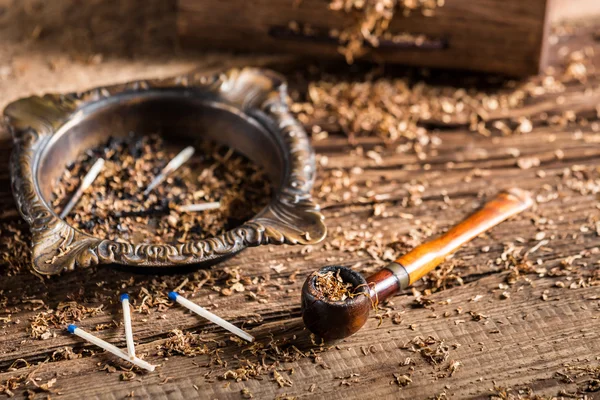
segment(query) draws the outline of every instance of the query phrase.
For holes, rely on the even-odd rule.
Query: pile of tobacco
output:
[[[333,10],[358,15],[356,24],[339,32],[335,31],[330,32],[330,36],[337,38],[340,45],[339,50],[345,57],[348,63],[352,63],[367,51],[366,46],[378,47],[381,40],[390,40],[395,42],[404,41],[414,42],[417,46],[424,39],[424,35],[412,35],[405,32],[393,35],[388,31],[391,22],[395,15],[407,16],[414,12],[419,12],[425,16],[432,16],[436,8],[443,7],[446,0],[331,0],[329,6]]]
[[[220,234],[245,222],[262,209],[270,201],[271,189],[270,184],[263,170],[232,149],[206,142],[195,143],[196,155],[148,194],[144,195],[144,190],[181,148],[165,143],[159,135],[139,135],[132,133],[125,137],[109,139],[106,143],[87,151],[67,167],[53,192],[52,205],[58,214],[79,186],[83,177],[98,158],[104,158],[105,164],[100,174],[65,220],[71,225],[96,237],[140,243],[180,243],[190,240],[198,240]],[[204,203],[221,202],[218,209],[195,212],[180,211],[179,206]]]

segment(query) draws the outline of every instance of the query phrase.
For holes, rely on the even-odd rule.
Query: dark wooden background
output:
[[[220,356],[229,366],[207,366],[209,355],[160,357],[156,354],[173,329],[203,333],[204,340],[225,340],[225,333],[178,308],[152,307],[147,315],[134,312],[134,332],[139,352],[161,366],[155,374],[139,373],[131,381],[101,369],[105,365],[122,366],[105,353],[57,361],[52,356],[70,346],[78,354],[90,347],[58,327],[50,327],[50,339],[33,339],[29,333],[32,317],[71,299],[87,307],[103,306],[103,313],[83,319],[79,325],[87,329],[121,320],[117,295],[125,285],[133,292],[165,280],[165,291],[187,280],[190,285],[200,281],[193,273],[160,278],[101,267],[43,280],[24,271],[12,275],[5,266],[0,281],[0,386],[18,380],[15,396],[24,398],[31,389],[40,397],[106,399],[127,398],[241,398],[245,388],[258,399],[288,396],[302,398],[429,398],[445,395],[449,398],[487,398],[491,395],[515,397],[529,393],[553,397],[585,390],[600,379],[600,288],[598,284],[599,243],[600,134],[593,125],[535,126],[532,132],[521,135],[484,137],[460,127],[438,132],[442,144],[426,151],[425,161],[413,154],[382,150],[382,163],[358,154],[343,136],[333,134],[329,139],[313,142],[317,153],[329,161],[320,167],[318,186],[337,169],[345,173],[358,166],[364,171],[353,178],[359,194],[346,200],[321,199],[330,233],[325,242],[308,250],[291,246],[254,248],[214,268],[212,273],[237,266],[247,278],[271,276],[264,290],[266,302],[248,301],[245,292],[223,297],[209,287],[199,288],[194,299],[235,323],[245,323],[260,343],[287,338],[302,351],[318,350],[302,327],[299,304],[300,289],[304,278],[315,269],[333,262],[353,265],[360,270],[377,268],[378,260],[365,253],[357,254],[340,250],[335,244],[346,231],[364,230],[364,247],[391,242],[417,228],[422,233],[443,231],[501,188],[515,185],[533,191],[541,201],[536,208],[480,237],[444,265],[462,278],[463,285],[454,283],[428,297],[433,303],[426,307],[416,306],[410,291],[397,296],[383,311],[402,320],[398,325],[389,318],[372,318],[359,333],[314,357],[301,357],[277,368],[293,385],[280,388],[272,372],[244,381],[218,378],[237,366],[242,348],[228,341]],[[203,54],[180,49],[174,36],[173,4],[160,1],[90,1],[87,8],[77,1],[38,2],[1,0],[0,5],[0,107],[21,96],[52,91],[69,91],[138,78],[168,76],[194,68],[213,69],[226,65],[281,63],[289,58]],[[566,93],[545,95],[517,110],[512,115],[563,114],[571,109],[597,123],[600,81],[596,71],[585,83],[573,83]],[[14,235],[6,228],[19,219],[12,203],[8,167],[10,139],[5,131],[1,132],[1,236]],[[570,30],[552,49],[592,47],[594,64],[600,64],[599,26],[591,22]],[[435,367],[402,346],[417,336],[430,336],[449,345],[449,360]],[[529,250],[534,269],[506,288],[509,271],[501,257],[512,247]],[[370,191],[392,195],[386,205],[387,217],[374,215],[375,203],[359,200]],[[405,374],[408,368],[400,365],[409,356],[416,364],[411,384],[399,388],[393,374]],[[97,334],[118,346],[125,346],[123,330],[112,327]],[[409,187],[422,184],[422,204],[403,206]],[[358,138],[358,144],[368,151],[381,143],[377,138]],[[538,158],[541,165],[523,170],[522,157]],[[451,360],[462,364],[450,378],[446,369]],[[50,393],[36,387],[54,380]],[[548,276],[554,267],[564,275]],[[598,391],[585,394],[590,398],[600,398]]]

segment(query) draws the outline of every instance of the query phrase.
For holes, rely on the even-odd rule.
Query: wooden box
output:
[[[551,18],[563,17],[560,11],[568,3],[571,9],[580,13],[588,7],[599,9],[600,0],[445,0],[445,4],[435,10],[432,16],[425,16],[419,12],[412,12],[409,16],[397,15],[391,21],[389,32],[395,35],[406,33],[426,39],[411,43],[382,41],[378,47],[369,47],[363,58],[378,61],[420,66],[470,70],[504,74],[511,76],[523,76],[538,73],[546,64],[546,52]],[[178,30],[183,44],[205,48],[265,52],[286,52],[315,57],[341,57],[338,40],[329,36],[332,30],[342,30],[356,24],[361,13],[330,10],[328,0],[178,0]],[[579,7],[573,7],[572,2],[578,3]]]

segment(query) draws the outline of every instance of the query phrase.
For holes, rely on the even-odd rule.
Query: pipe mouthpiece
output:
[[[521,203],[524,209],[531,207],[534,203],[532,194],[528,191],[518,188],[514,187],[506,190],[504,192],[514,198]]]

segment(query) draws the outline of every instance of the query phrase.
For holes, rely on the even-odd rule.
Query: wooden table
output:
[[[358,200],[322,201],[330,234],[323,244],[311,247],[275,246],[250,249],[210,270],[213,275],[238,267],[244,276],[262,280],[247,285],[247,290],[223,297],[210,285],[199,286],[204,273],[185,273],[163,278],[104,267],[78,271],[43,280],[25,271],[9,276],[6,268],[1,270],[0,385],[14,378],[21,383],[12,392],[21,397],[30,389],[62,399],[95,398],[241,398],[250,394],[259,399],[289,396],[313,398],[428,398],[445,394],[450,398],[486,398],[492,394],[517,395],[528,386],[535,394],[552,396],[592,386],[599,372],[588,372],[600,364],[600,291],[598,269],[600,258],[600,211],[598,205],[600,135],[591,125],[539,128],[528,134],[486,138],[460,127],[437,133],[442,142],[423,158],[386,149],[381,163],[352,153],[354,147],[338,134],[314,143],[315,151],[329,162],[320,168],[319,182],[335,170],[347,172],[358,165],[364,171],[353,179],[360,193],[391,194],[385,205],[388,216],[374,215],[375,202]],[[536,208],[475,240],[444,265],[447,272],[451,265],[462,280],[462,285],[449,278],[450,286],[427,297],[432,303],[419,306],[410,292],[402,293],[380,311],[384,318],[371,318],[359,333],[331,347],[315,346],[302,325],[299,303],[300,289],[305,277],[316,268],[332,263],[352,264],[359,270],[376,268],[377,261],[366,252],[358,254],[340,250],[335,244],[344,231],[363,229],[365,247],[374,246],[379,232],[385,245],[412,230],[441,232],[480,204],[485,196],[510,185],[534,191],[541,201]],[[156,354],[174,329],[198,333],[212,351],[229,336],[179,307],[152,306],[149,313],[134,312],[134,333],[139,352],[161,367],[154,373],[139,373],[134,377],[101,369],[105,365],[126,367],[107,354],[90,355],[94,348],[67,334],[61,327],[50,326],[47,340],[31,338],[31,318],[71,300],[86,307],[103,307],[97,315],[86,315],[79,325],[89,330],[104,324],[98,336],[124,348],[124,331],[112,322],[121,320],[118,295],[125,285],[139,307],[141,288],[150,286],[153,279],[165,280],[164,293],[183,282],[196,287],[194,299],[234,323],[244,323],[261,344],[287,339],[291,361],[272,366],[273,360],[263,360],[273,368],[255,378],[237,381],[225,371],[239,367],[241,357],[260,360],[230,341],[220,346],[219,362],[211,355],[161,357]],[[84,52],[81,59],[59,44],[68,42],[65,32],[49,29],[33,41],[18,20],[35,30],[37,20],[44,27],[47,20],[23,6],[0,16],[0,30],[18,38],[2,48],[4,75],[0,81],[0,107],[20,96],[38,92],[71,90],[147,76],[164,76],[221,62],[256,63],[256,58],[180,54],[169,45],[146,44],[133,58],[124,50],[107,51],[101,39],[94,39],[99,52]],[[583,84],[571,86],[567,94],[548,95],[516,111],[526,115],[544,110],[553,115],[572,109],[593,117],[600,96],[598,75]],[[18,219],[9,187],[8,157],[11,141],[3,131],[1,148],[1,235],[11,235],[5,227]],[[417,336],[445,342],[450,356],[438,365],[432,365],[419,353],[404,348]],[[529,251],[534,270],[508,286],[507,256],[512,245]],[[594,47],[599,61],[600,46],[593,39],[592,29],[577,33],[555,47],[588,44]],[[79,27],[71,1],[61,1],[49,8]],[[423,184],[422,204],[402,206],[410,185]],[[541,164],[524,170],[517,165],[523,157],[538,158]],[[167,15],[162,2],[150,2],[148,14]],[[357,141],[365,151],[381,144],[377,139],[365,138]],[[262,301],[248,299],[247,293],[262,285]],[[35,387],[56,379],[48,394]],[[408,386],[397,384],[413,365]],[[116,17],[113,28],[129,30]],[[71,347],[76,354],[64,359],[65,347]],[[568,275],[548,276],[553,267]],[[460,364],[451,377],[447,366]],[[589,392],[587,398],[600,398],[600,392]]]

